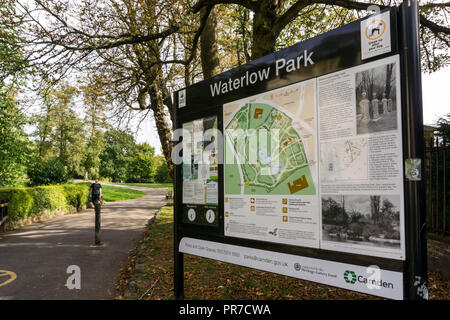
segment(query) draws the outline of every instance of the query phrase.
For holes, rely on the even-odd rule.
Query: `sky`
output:
[[[423,112],[424,120],[424,124],[434,124],[438,118],[450,113],[450,66],[449,66],[439,71],[431,74],[423,74],[422,77]]]
[[[429,74],[422,74],[422,87],[424,124],[430,125],[435,124],[438,118],[450,113],[450,66],[449,66],[439,71]],[[159,139],[153,119],[148,119],[142,125],[136,137],[138,143],[146,142],[155,147],[155,154],[162,155]]]

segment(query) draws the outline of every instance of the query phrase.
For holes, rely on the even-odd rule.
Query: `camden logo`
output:
[[[348,270],[347,269],[344,273],[344,279],[346,283],[355,284],[357,279],[356,273],[352,271]]]
[[[301,265],[299,263],[295,263],[294,265],[294,269],[297,271],[300,271],[301,269]]]
[[[370,289],[382,289],[380,288],[394,289],[394,283],[385,281],[381,279],[381,275],[379,269],[374,268],[369,266],[368,271],[368,276],[358,275],[353,271],[349,270],[345,270],[343,277],[346,283],[350,284],[354,284],[357,282],[366,285]]]

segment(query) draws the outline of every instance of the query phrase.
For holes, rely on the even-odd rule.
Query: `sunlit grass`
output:
[[[103,200],[107,202],[109,202],[123,200],[133,199],[141,197],[145,195],[145,192],[140,191],[127,188],[106,185],[102,185]]]
[[[134,186],[150,188],[168,188],[169,190],[173,190],[173,184],[171,183],[113,183],[116,184],[123,185]]]

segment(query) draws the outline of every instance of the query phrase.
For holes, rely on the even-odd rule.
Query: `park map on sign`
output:
[[[246,103],[239,108],[226,126],[225,149],[226,159],[233,159],[233,163],[226,162],[226,171],[225,175],[227,194],[290,195],[312,195],[316,194],[315,186],[311,174],[310,164],[312,159],[308,159],[305,145],[300,132],[306,134],[311,141],[314,122],[314,115],[300,112],[302,107],[306,107],[305,102],[313,102],[314,86],[298,86],[287,90],[281,94],[272,93],[268,98],[295,105],[290,117],[276,102],[265,99],[258,99],[254,102]],[[302,120],[302,115],[307,115],[307,121]],[[298,119],[292,119],[297,115]]]

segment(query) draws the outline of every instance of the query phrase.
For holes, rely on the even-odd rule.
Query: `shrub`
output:
[[[154,178],[155,182],[161,183],[172,182],[172,180],[169,174],[169,170],[167,164],[167,162],[163,159],[161,159],[159,164],[156,170]]]
[[[8,214],[9,218],[15,220],[15,219],[24,218],[28,216],[32,209],[33,205],[33,196],[29,188],[11,188],[10,194],[10,199],[1,196],[2,200],[6,200],[8,203]]]
[[[62,210],[66,210],[69,206],[79,210],[88,202],[88,193],[89,187],[84,184],[78,184],[76,185],[67,185],[45,186],[22,188],[0,188],[0,200],[8,202],[8,215],[11,220],[17,220],[22,218],[26,218],[33,214],[39,214],[46,210],[52,211],[57,209]]]
[[[61,161],[55,158],[52,158],[45,161],[36,163],[29,171],[28,174],[32,185],[46,185],[62,183],[66,183],[70,178],[66,168]]]
[[[64,185],[62,186],[64,190],[66,198],[67,203],[78,210],[82,208],[88,201],[88,197],[89,187],[87,184],[79,184],[75,185]]]
[[[46,210],[66,209],[68,205],[65,194],[61,192],[59,186],[41,186],[39,187],[31,188],[34,198],[34,202],[31,214],[32,213],[36,214]]]
[[[153,182],[154,158],[152,154],[148,154],[141,152],[139,152],[132,158],[128,165],[128,175],[127,182],[149,183]]]

